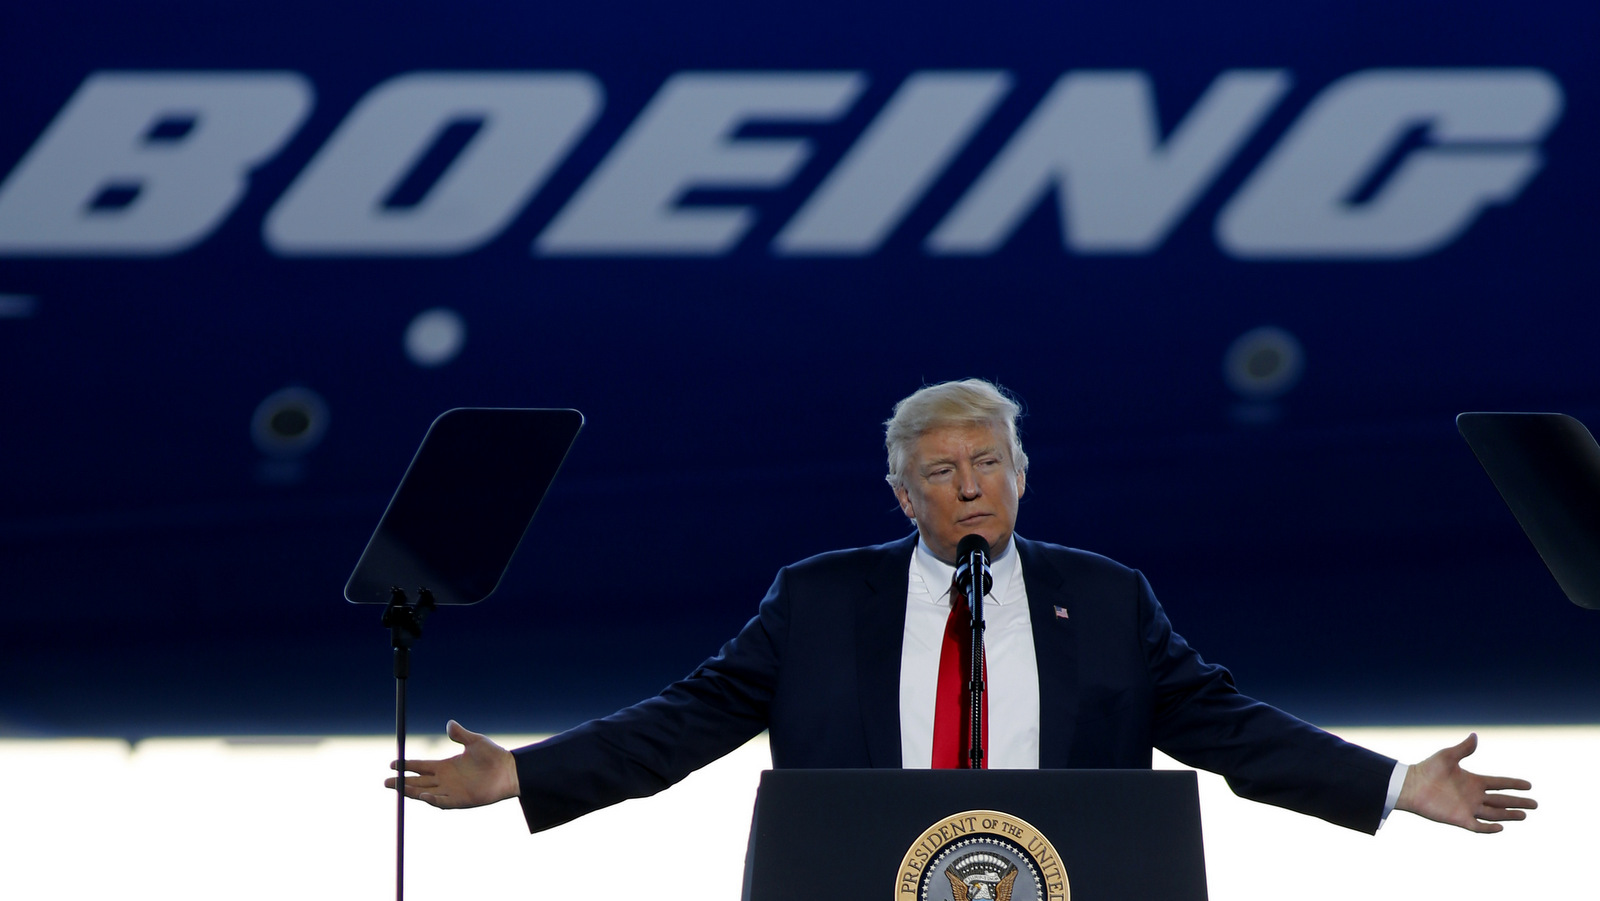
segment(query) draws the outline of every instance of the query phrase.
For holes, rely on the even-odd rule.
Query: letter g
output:
[[[1323,90],[1220,213],[1214,233],[1223,250],[1238,258],[1410,258],[1434,252],[1456,240],[1489,204],[1511,202],[1542,165],[1537,145],[1559,117],[1564,103],[1561,87],[1549,73],[1533,69],[1469,69],[1417,70],[1375,69],[1351,74]],[[1350,200],[1412,129],[1426,127],[1430,145],[1409,153],[1369,200],[1356,204]]]

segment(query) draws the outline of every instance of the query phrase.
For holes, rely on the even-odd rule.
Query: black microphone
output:
[[[986,672],[983,649],[983,598],[992,588],[993,581],[989,566],[989,543],[982,535],[970,534],[961,539],[957,548],[956,590],[965,597],[971,617],[971,639],[967,653],[969,721],[966,744],[966,769],[985,769],[983,739],[984,695],[986,691]]]
[[[960,540],[956,554],[956,583],[963,593],[970,592],[973,580],[972,575],[974,571],[981,574],[979,597],[986,595],[992,590],[993,580],[989,565],[990,545],[984,537],[978,534],[968,534]]]

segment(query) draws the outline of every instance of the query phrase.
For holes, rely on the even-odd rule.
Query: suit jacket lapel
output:
[[[1063,573],[1032,543],[1014,535],[1022,569],[1029,607],[1030,626],[1033,633],[1040,694],[1040,768],[1062,768],[1068,765],[1078,704],[1078,674],[1077,628],[1070,616],[1072,599],[1069,595]]]
[[[898,768],[902,764],[899,713],[899,690],[909,566],[916,539],[915,533],[905,539],[884,546],[885,552],[865,574],[864,589],[856,606],[856,662],[861,710],[870,766],[878,768]]]

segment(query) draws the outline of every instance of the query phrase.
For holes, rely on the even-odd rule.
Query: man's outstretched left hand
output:
[[[1532,786],[1527,780],[1479,775],[1461,768],[1460,762],[1476,750],[1478,737],[1474,732],[1459,744],[1441,750],[1420,763],[1409,768],[1396,807],[1433,820],[1481,833],[1495,833],[1503,830],[1502,821],[1524,820],[1527,810],[1537,808],[1537,802],[1530,798],[1499,793],[1505,790],[1528,791]]]

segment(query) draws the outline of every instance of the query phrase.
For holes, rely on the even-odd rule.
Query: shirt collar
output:
[[[920,577],[929,589],[927,593],[929,601],[948,607],[950,587],[954,577],[955,567],[938,559],[919,534],[912,564],[912,573]],[[1014,579],[1020,576],[1019,555],[1015,552],[1016,540],[1014,532],[1003,553],[990,559],[990,572],[993,579],[991,590],[985,597],[988,602],[1004,604],[1014,599],[1015,595],[1011,588]]]

